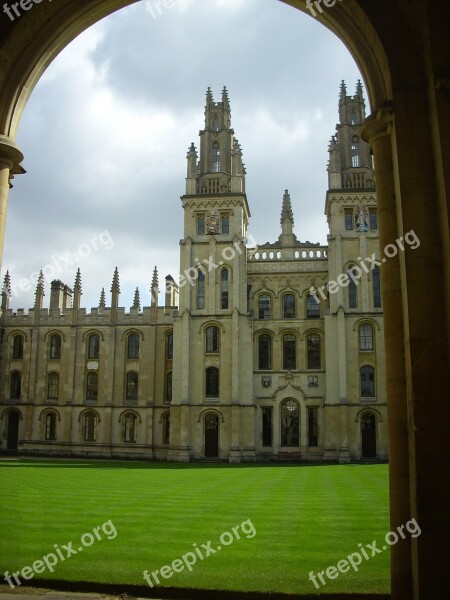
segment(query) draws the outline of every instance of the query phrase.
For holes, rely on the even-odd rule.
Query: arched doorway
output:
[[[300,434],[299,436],[300,428],[300,415],[298,402],[293,399],[286,399],[281,404],[281,431],[280,446],[288,448],[298,448],[299,446]]]
[[[377,454],[376,432],[376,418],[374,414],[370,412],[364,412],[361,418],[361,454],[362,458],[376,458]]]
[[[217,415],[213,413],[210,413],[205,416],[205,458],[219,458],[219,420]]]
[[[7,417],[7,450],[18,450],[19,428],[20,414],[16,411],[10,411]]]

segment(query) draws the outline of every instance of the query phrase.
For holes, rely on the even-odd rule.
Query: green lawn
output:
[[[154,571],[172,563],[176,559],[211,540],[213,549],[218,547],[221,534],[250,519],[257,534],[249,539],[241,533],[241,538],[203,561],[198,560],[191,573],[185,570],[161,581],[165,586],[267,592],[272,591],[296,593],[333,592],[389,592],[389,549],[364,562],[358,572],[351,571],[327,581],[327,586],[318,591],[308,577],[309,571],[323,571],[373,540],[381,547],[388,530],[388,465],[301,466],[187,465],[86,461],[28,460],[1,462],[0,573],[20,570],[69,542],[78,549],[82,535],[111,520],[117,532],[115,539],[108,540],[100,529],[101,540],[55,566],[54,573],[44,572],[38,578],[144,585],[143,570]]]

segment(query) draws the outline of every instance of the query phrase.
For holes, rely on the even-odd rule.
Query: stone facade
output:
[[[222,460],[233,462],[275,460],[350,462],[365,459],[387,460],[386,387],[383,328],[379,274],[365,259],[380,254],[374,176],[369,147],[356,133],[366,114],[361,84],[350,97],[342,83],[337,131],[330,144],[329,179],[325,211],[329,226],[328,246],[299,241],[293,231],[294,217],[288,190],[282,197],[281,234],[276,242],[257,246],[249,243],[247,233],[250,211],[245,190],[245,172],[240,145],[234,136],[227,90],[217,103],[208,89],[199,155],[193,143],[188,151],[186,193],[182,198],[184,233],[180,245],[180,284],[166,276],[165,307],[157,306],[159,283],[156,268],[152,280],[152,305],[141,310],[138,290],[131,311],[119,307],[119,272],[114,273],[109,308],[102,291],[99,307],[88,312],[81,305],[81,276],[78,272],[73,290],[59,281],[52,282],[49,309],[43,308],[44,284],[42,276],[37,286],[35,307],[28,311],[8,309],[10,281],[7,275],[2,296],[0,385],[1,451],[18,449],[22,454],[156,459],[173,461]]]

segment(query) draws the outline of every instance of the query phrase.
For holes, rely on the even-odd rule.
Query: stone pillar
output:
[[[388,260],[381,269],[382,287],[382,296],[385,325],[385,346],[388,411],[388,430],[390,465],[390,508],[391,530],[409,521],[411,517],[409,490],[410,485],[408,447],[408,430],[403,317],[399,256]],[[374,155],[377,186],[378,217],[380,233],[380,249],[393,242],[398,238],[398,230],[391,131],[392,111],[387,105],[366,120],[361,129],[362,136],[371,145]],[[392,600],[412,598],[412,574],[410,541],[407,537],[403,542],[391,547]]]
[[[24,158],[18,147],[11,139],[4,135],[0,135],[0,266],[1,264],[4,240],[5,229],[7,208],[11,177],[16,174],[21,174],[25,172],[20,165]]]

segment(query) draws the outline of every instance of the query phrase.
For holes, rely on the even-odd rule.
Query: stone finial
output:
[[[80,309],[82,290],[81,273],[79,268],[78,268],[76,276],[74,285],[73,306],[74,309]]]
[[[116,267],[114,272],[112,284],[110,292],[119,294],[120,292],[120,285],[118,268]]]
[[[102,309],[106,308],[106,299],[105,288],[103,287],[101,292],[99,304],[99,308],[103,308]]]
[[[133,308],[138,310],[139,312],[141,308],[140,295],[139,288],[137,287],[135,291],[133,306]]]
[[[8,309],[9,307],[9,303],[11,296],[11,282],[9,272],[8,270],[5,275],[4,280],[2,291],[1,310],[3,311]]]
[[[152,307],[157,307],[158,303],[159,285],[159,279],[157,267],[155,266],[153,274],[152,282],[151,287],[151,303]]]
[[[282,225],[284,221],[289,220],[293,225],[294,219],[292,208],[290,195],[288,191],[289,190],[285,190],[285,195],[284,193],[281,215],[280,224]]]
[[[347,95],[347,90],[346,85],[344,80],[341,81],[340,92],[340,97],[341,99],[345,99]]]
[[[39,275],[36,288],[35,297],[35,309],[38,310],[42,309],[43,305],[43,299],[45,295],[44,284],[45,282],[43,272],[41,268]]]
[[[212,92],[210,87],[207,88],[206,97],[206,105],[209,106],[214,103]]]
[[[197,149],[196,148],[194,142],[192,142],[191,145],[188,150],[187,158],[193,158],[197,159],[198,157]]]
[[[225,107],[229,107],[229,97],[227,89],[225,85],[222,92],[222,101]]]

